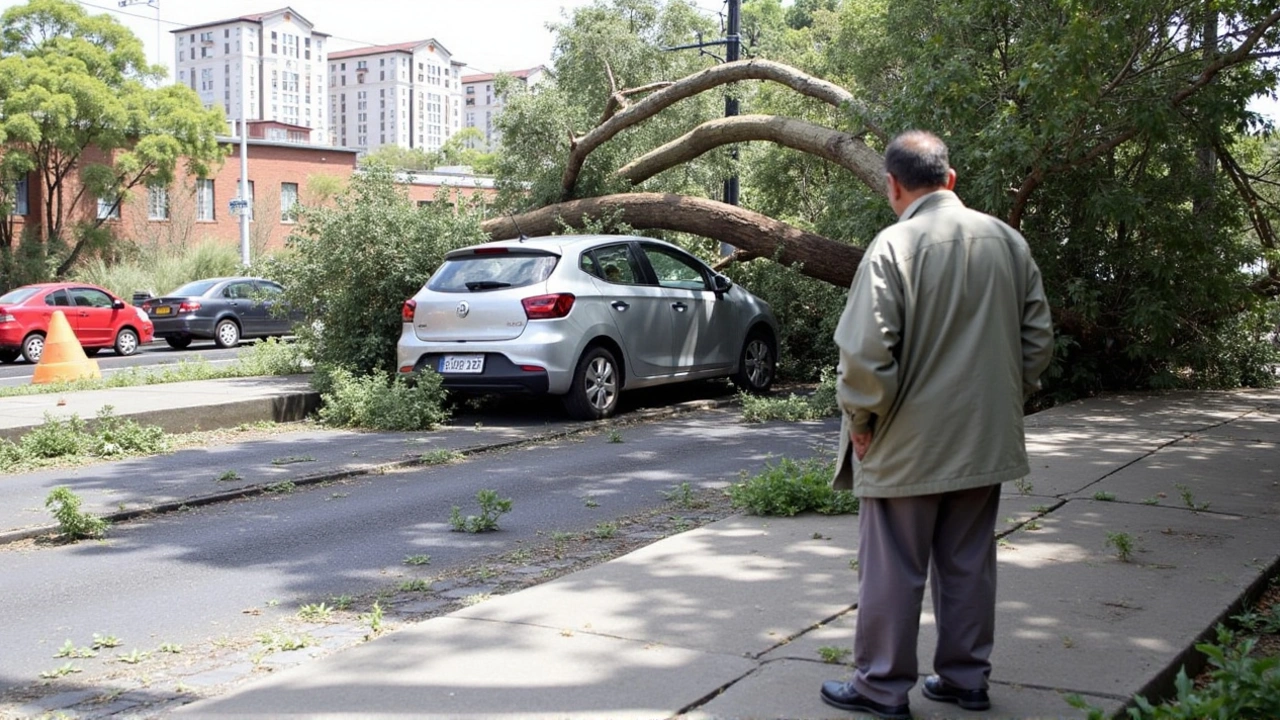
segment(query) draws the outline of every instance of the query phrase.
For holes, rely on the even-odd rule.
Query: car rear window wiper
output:
[[[511,283],[491,280],[485,280],[481,281],[471,281],[464,283],[469,291],[474,292],[482,290],[488,290],[511,287]]]

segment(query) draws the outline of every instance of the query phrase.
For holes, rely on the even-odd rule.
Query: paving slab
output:
[[[1270,408],[1261,408],[1245,415],[1229,423],[1203,431],[1203,435],[1207,436],[1218,437],[1259,442],[1280,443],[1280,406]]]
[[[1234,392],[1171,391],[1147,393],[1118,394],[1069,402],[1028,416],[1024,420],[1026,429],[1080,427],[1095,430],[1102,428],[1140,429],[1167,432],[1192,432],[1205,429],[1236,419],[1269,401],[1265,395],[1248,395]]]
[[[687,720],[772,720],[783,717],[793,720],[849,720],[860,716],[828,706],[819,699],[821,683],[827,680],[849,680],[852,676],[852,668],[814,661],[779,660],[763,664],[760,669],[739,681],[698,709],[680,717]],[[970,719],[993,720],[1039,718],[1069,718],[1086,717],[1086,713],[1071,708],[1060,693],[1052,690],[996,683],[991,688],[992,708],[983,712],[964,711],[954,705],[937,703],[924,698],[918,684],[908,697],[915,720]],[[1083,696],[1089,703],[1110,713],[1120,709],[1123,703],[1113,698]]]
[[[1113,494],[1117,501],[1140,503],[1147,502],[1174,508],[1202,507],[1209,511],[1280,520],[1280,444],[1235,440],[1207,434],[1197,434],[1174,443],[1157,454],[1131,465],[1087,489],[1085,493],[1105,492]]]
[[[809,515],[792,518],[733,517],[659,542],[602,565],[509,596],[493,599],[455,614],[460,617],[589,632],[743,656],[756,656],[849,607],[856,599],[856,575],[850,563],[857,536],[857,517]]]
[[[192,704],[173,713],[182,717],[276,718],[285,716],[336,717],[492,718],[496,717],[612,719],[620,720],[666,718],[703,698],[710,689],[724,685],[754,669],[754,660],[596,634],[449,616],[431,620],[313,663],[290,669],[217,698]]]
[[[1184,437],[1185,433],[1173,430],[1148,430],[1136,427],[1111,426],[1103,432],[1091,428],[1075,426],[1027,427],[1026,442],[1029,459],[1030,475],[1021,483],[1005,483],[1006,494],[1020,486],[1028,488],[1028,494],[1057,497],[1079,492],[1129,464],[1135,462]]]

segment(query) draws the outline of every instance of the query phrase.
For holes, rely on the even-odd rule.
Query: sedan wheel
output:
[[[114,348],[117,355],[122,356],[129,356],[138,352],[139,348],[139,339],[137,333],[133,330],[129,328],[122,328],[118,333],[115,341]]]
[[[37,333],[33,333],[24,339],[21,353],[24,359],[29,363],[34,364],[38,363],[43,353],[45,343],[45,339],[44,335]]]
[[[232,348],[238,345],[240,338],[240,328],[233,320],[225,319],[218,323],[215,330],[215,342],[221,348]]]
[[[769,338],[761,334],[751,334],[745,343],[741,352],[738,371],[732,377],[733,383],[742,391],[758,394],[767,392],[771,386],[775,376],[776,358],[773,343]]]
[[[617,408],[619,396],[619,369],[613,354],[602,346],[588,349],[579,361],[574,376],[571,388],[565,399],[565,405],[570,415],[576,419],[583,420],[603,419],[612,416]]]

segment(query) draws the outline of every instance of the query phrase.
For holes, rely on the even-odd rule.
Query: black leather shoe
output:
[[[821,689],[821,698],[826,704],[848,711],[870,714],[885,720],[911,720],[911,713],[908,704],[895,705],[886,705],[871,700],[858,693],[852,682],[825,681]]]
[[[990,703],[988,693],[985,689],[965,690],[947,684],[938,675],[930,675],[924,681],[922,691],[925,697],[934,701],[958,704],[962,709],[980,711],[990,709]]]

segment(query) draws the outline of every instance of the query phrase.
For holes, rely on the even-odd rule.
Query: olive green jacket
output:
[[[953,192],[942,190],[924,196],[907,208],[899,222],[883,230],[872,242],[859,266],[834,337],[840,352],[836,395],[844,417],[834,485],[871,498],[927,495],[996,484],[1028,475],[1022,412],[1025,399],[1039,388],[1039,378],[1051,359],[1053,344],[1050,312],[1037,266],[1022,235],[1001,221],[965,207]],[[861,464],[852,457],[850,431],[873,431],[873,439]]]

